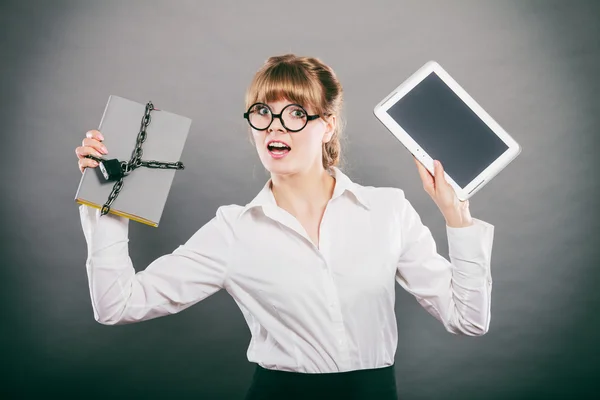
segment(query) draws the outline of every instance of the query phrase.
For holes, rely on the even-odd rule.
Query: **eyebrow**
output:
[[[309,113],[308,108],[298,103],[288,102],[287,104],[283,105],[280,111],[281,113],[281,110],[289,105],[298,105],[302,107],[307,113],[308,115]],[[265,104],[274,112],[273,108],[271,104],[265,102],[264,104]]]

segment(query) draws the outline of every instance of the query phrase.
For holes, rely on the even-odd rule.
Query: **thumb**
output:
[[[445,181],[444,170],[442,165],[440,161],[438,160],[434,160],[434,169],[435,183],[436,187],[444,185]]]

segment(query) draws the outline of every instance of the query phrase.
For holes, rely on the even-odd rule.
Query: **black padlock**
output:
[[[115,181],[119,179],[124,176],[124,172],[121,165],[121,162],[116,159],[107,160],[90,155],[88,155],[85,157],[95,160],[99,164],[102,174],[107,181]]]
[[[99,163],[100,169],[103,175],[107,181],[114,181],[118,180],[124,176],[124,174],[121,166],[121,162],[116,159],[111,159],[109,160],[103,160]]]

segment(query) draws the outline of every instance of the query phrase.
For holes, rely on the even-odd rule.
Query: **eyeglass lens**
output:
[[[289,130],[301,130],[307,123],[307,113],[302,107],[295,105],[288,105],[281,111],[281,116],[284,127]],[[249,111],[249,122],[255,129],[262,130],[267,128],[273,119],[272,113],[269,107],[264,104],[255,104]]]

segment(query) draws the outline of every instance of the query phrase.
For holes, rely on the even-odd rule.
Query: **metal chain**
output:
[[[120,192],[123,186],[123,181],[124,177],[129,175],[132,171],[140,167],[167,169],[174,169],[181,170],[185,168],[181,161],[173,162],[164,162],[153,160],[142,160],[143,151],[142,146],[145,141],[147,136],[146,129],[150,123],[151,119],[151,111],[155,110],[160,111],[154,107],[150,100],[146,105],[145,112],[141,122],[140,130],[136,140],[136,145],[128,162],[124,161],[121,162],[121,168],[123,172],[123,176],[115,183],[106,203],[101,207],[101,215],[105,215],[110,211],[110,207]]]

